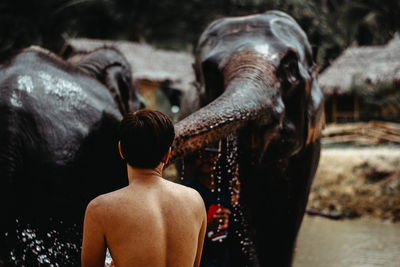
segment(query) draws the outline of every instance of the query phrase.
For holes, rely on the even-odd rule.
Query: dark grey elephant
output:
[[[306,35],[293,18],[279,11],[271,11],[266,13],[245,17],[220,19],[210,24],[202,35],[198,43],[196,57],[197,88],[183,99],[181,119],[176,125],[177,138],[174,145],[173,160],[188,155],[205,146],[232,135],[236,136],[238,176],[241,185],[239,204],[248,237],[247,247],[233,244],[231,248],[232,266],[263,266],[286,267],[291,265],[297,234],[303,218],[311,184],[319,162],[321,131],[324,125],[323,102],[322,94],[317,82],[317,67],[313,60],[311,48]]]
[[[112,48],[101,48],[87,54],[76,55],[67,61],[41,48],[32,47],[22,51],[2,64],[0,68],[0,210],[1,217],[0,258],[5,264],[21,266],[35,266],[51,262],[55,266],[79,266],[81,229],[85,207],[90,200],[98,195],[124,186],[127,182],[124,166],[119,157],[117,146],[119,121],[124,113],[144,107],[141,98],[136,92],[132,80],[130,66],[120,52]]]

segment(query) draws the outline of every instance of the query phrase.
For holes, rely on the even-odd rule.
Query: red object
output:
[[[207,214],[207,221],[209,221],[214,218],[214,217],[218,210],[221,210],[225,208],[223,206],[219,204],[215,205],[216,204],[211,204],[209,207]],[[228,221],[224,219],[224,224],[222,225],[220,225],[220,229],[227,229],[228,225],[227,222]]]
[[[220,209],[223,207],[219,204],[215,205],[216,204],[211,204],[209,207],[207,214],[207,219],[208,221],[212,219],[216,213],[218,209]]]

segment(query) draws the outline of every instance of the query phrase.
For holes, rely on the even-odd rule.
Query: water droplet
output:
[[[174,113],[178,113],[180,109],[179,106],[175,105],[174,104],[171,108],[171,112]]]

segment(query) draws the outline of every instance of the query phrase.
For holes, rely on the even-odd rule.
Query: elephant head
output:
[[[143,106],[143,102],[133,86],[130,67],[120,52],[112,48],[101,48],[84,55],[76,55],[67,61],[44,49],[36,47],[31,47],[21,51],[0,66],[0,214],[0,260],[11,265],[32,265],[35,259],[40,266],[44,256],[63,266],[79,266],[80,258],[81,228],[85,208],[89,201],[97,195],[117,189],[127,184],[126,171],[118,153],[118,125],[124,113],[135,110]],[[21,236],[26,227],[35,232],[38,238],[27,239]],[[46,247],[42,255],[31,249],[36,241]],[[46,233],[50,229],[57,229],[57,235]],[[77,232],[68,230],[69,226],[77,228]]]
[[[271,11],[263,14],[245,17],[220,19],[210,24],[200,37],[196,52],[196,71],[198,83],[196,103],[183,101],[180,120],[193,112],[193,107],[205,107],[177,124],[176,156],[192,152],[208,143],[214,142],[226,134],[250,125],[261,128],[264,136],[254,136],[254,141],[261,149],[256,158],[261,162],[265,156],[266,149],[279,148],[276,155],[283,159],[297,153],[301,148],[319,138],[323,124],[322,94],[317,82],[317,66],[313,61],[311,47],[304,32],[292,18],[283,12]]]
[[[134,85],[131,72],[130,65],[120,51],[112,47],[102,47],[86,53],[75,53],[66,60],[74,65],[79,69],[95,78],[103,83],[110,92],[114,99],[122,115],[130,111],[145,108],[144,100],[137,92],[136,85]],[[133,85],[135,89],[131,89]]]
[[[237,134],[239,153],[239,179],[242,185],[240,201],[245,209],[250,231],[254,240],[260,266],[290,266],[295,239],[302,220],[310,186],[319,160],[320,138],[324,122],[322,94],[317,82],[317,67],[313,60],[311,48],[306,35],[294,19],[282,12],[270,11],[266,13],[244,17],[220,19],[210,24],[200,37],[196,52],[196,63],[195,68],[198,84],[188,97],[184,97],[181,108],[182,112],[176,127],[177,137],[174,144],[173,157],[177,158],[187,155],[209,144],[224,138],[233,133]],[[268,213],[267,219],[263,219],[262,213]]]

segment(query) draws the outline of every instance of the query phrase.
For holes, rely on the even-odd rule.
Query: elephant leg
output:
[[[304,215],[311,183],[317,167],[315,163],[319,160],[319,143],[315,144],[311,144],[306,151],[287,162],[274,163],[269,165],[263,165],[257,168],[253,166],[246,171],[247,177],[241,179],[242,183],[241,199],[248,215],[250,227],[255,245],[260,266],[274,266],[287,267],[291,266],[296,242],[296,238]],[[287,165],[294,166],[296,168],[285,169]]]
[[[243,196],[249,216],[249,221],[251,229],[253,229],[253,237],[259,261],[261,266],[274,266],[289,267],[291,263],[293,246],[296,234],[296,227],[294,221],[297,220],[291,209],[291,202],[288,197],[289,191],[289,186],[288,182],[277,177],[270,177],[265,181],[264,171],[257,172],[256,170],[251,173],[252,178],[248,182],[244,183],[242,188]]]

